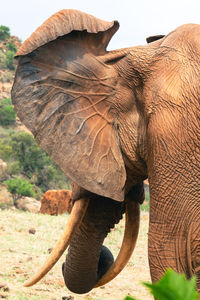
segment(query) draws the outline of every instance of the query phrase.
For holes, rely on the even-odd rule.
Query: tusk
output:
[[[102,277],[95,286],[96,287],[102,286],[110,281],[114,278],[121,272],[128,262],[130,258],[135,247],[139,230],[140,214],[140,212],[139,203],[135,201],[128,201],[126,204],[126,222],[124,236],[121,248],[119,253],[115,261],[107,272],[107,273],[102,276]]]
[[[50,255],[47,259],[44,264],[33,277],[24,283],[24,286],[27,287],[34,285],[36,283],[42,278],[46,275],[59,259],[69,244],[74,234],[78,228],[84,216],[88,206],[89,200],[87,199],[80,199],[76,201],[75,202],[66,227],[63,234],[60,239],[56,244],[53,250]]]

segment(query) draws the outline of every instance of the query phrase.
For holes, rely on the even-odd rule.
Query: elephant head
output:
[[[199,168],[197,163],[200,159],[199,142],[199,125],[198,101],[200,97],[199,82],[199,68],[200,53],[199,48],[200,26],[191,24],[182,26],[168,35],[147,38],[148,45],[109,51],[105,49],[119,26],[118,21],[106,22],[79,11],[71,10],[62,10],[47,20],[26,40],[17,53],[18,65],[12,92],[12,97],[18,116],[34,135],[38,143],[74,182],[73,195],[74,205],[67,229],[44,267],[36,277],[26,284],[31,285],[41,278],[53,265],[70,243],[69,250],[63,272],[66,284],[73,291],[83,293],[115,276],[121,269],[134,247],[137,236],[139,215],[138,204],[143,198],[142,181],[149,176],[151,197],[149,240],[149,256],[152,279],[157,280],[167,267],[171,267],[190,276],[198,269],[195,246],[192,239],[191,230],[198,220],[197,188],[200,181],[197,175]],[[122,251],[114,264],[110,252],[101,246],[107,233],[119,220],[126,209],[127,225]],[[88,246],[93,248],[92,255],[88,250]]]

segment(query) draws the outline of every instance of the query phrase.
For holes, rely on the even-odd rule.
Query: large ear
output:
[[[153,36],[150,36],[146,38],[147,43],[151,43],[158,40],[163,39],[161,38],[165,37],[165,35],[157,35]]]
[[[106,65],[101,58],[106,52],[107,44],[119,26],[118,22],[108,22],[102,21],[90,15],[74,10],[62,10],[50,18],[33,33],[24,43],[17,53],[18,65],[12,92],[12,100],[19,118],[34,135],[38,143],[52,158],[63,171],[74,181],[84,188],[92,192],[120,201],[124,201],[124,187],[126,179],[126,172],[120,148],[116,123],[117,119],[117,113],[114,104],[117,82],[117,74],[111,63]]]

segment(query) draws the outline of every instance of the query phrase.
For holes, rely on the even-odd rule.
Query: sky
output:
[[[106,21],[118,20],[120,23],[120,28],[111,41],[108,49],[117,49],[132,46],[146,44],[146,37],[159,34],[166,34],[182,24],[189,23],[196,23],[200,24],[200,0],[112,0],[53,0],[0,0],[0,25],[5,25],[9,27],[12,35],[17,35],[23,42],[39,26],[49,17],[56,12],[62,9],[77,9],[86,12]]]

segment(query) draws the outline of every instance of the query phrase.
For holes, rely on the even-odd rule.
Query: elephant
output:
[[[26,282],[24,286],[31,286],[43,277],[52,267],[69,245],[63,269],[64,278],[67,288],[76,293],[84,293],[111,280],[123,269],[133,251],[138,235],[140,203],[144,200],[143,181],[148,177],[150,188],[150,215],[148,239],[148,253],[151,277],[153,282],[159,280],[167,268],[171,268],[180,273],[185,273],[188,279],[195,273],[197,278],[197,288],[200,293],[200,126],[200,112],[199,108],[200,90],[200,26],[196,24],[182,25],[167,35],[162,35],[149,37],[144,45],[108,51],[106,46],[119,27],[118,21],[107,22],[80,11],[64,9],[58,12],[45,21],[23,44],[16,54],[18,64],[12,90],[12,100],[19,118],[32,133],[38,143],[73,182],[72,193],[73,208],[65,231],[45,263],[35,276]],[[126,226],[122,247],[115,262],[108,248],[103,246],[104,239],[110,230],[126,213]]]

